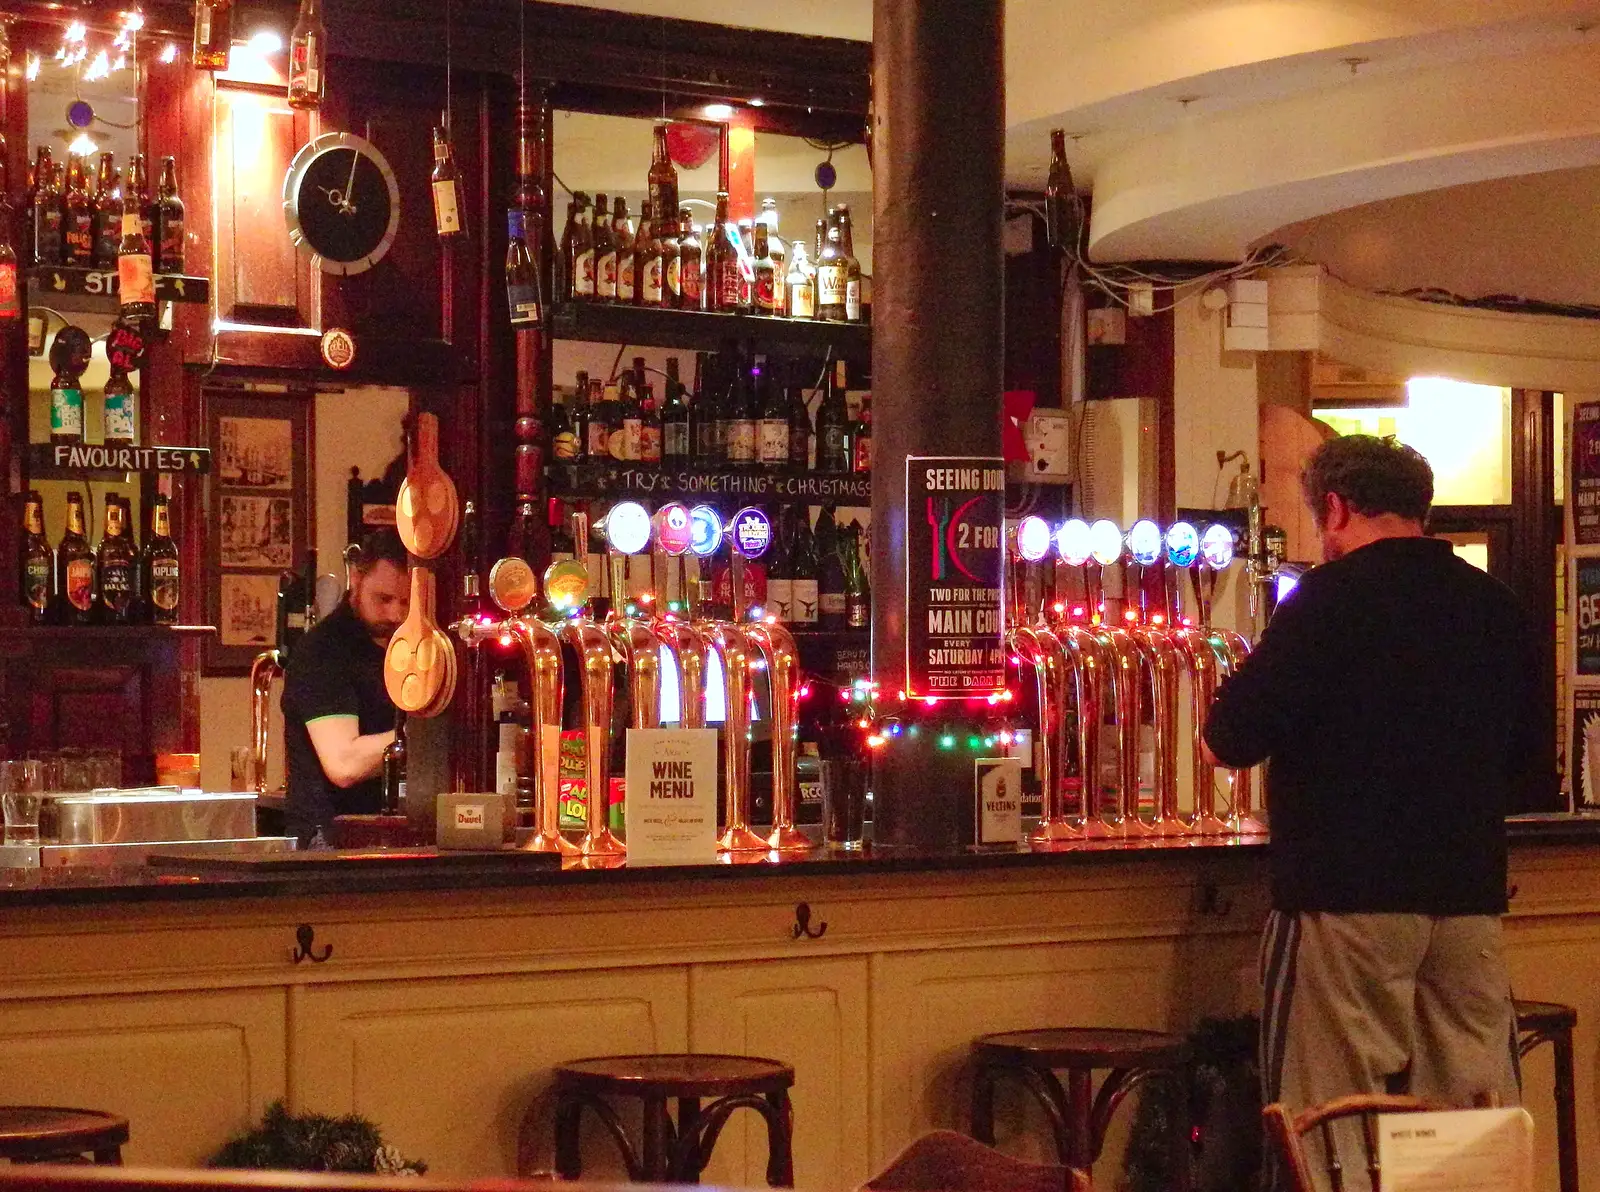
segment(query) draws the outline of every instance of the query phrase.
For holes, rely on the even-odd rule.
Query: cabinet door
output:
[[[761,1056],[793,1065],[797,1079],[792,1093],[796,1186],[821,1190],[856,1188],[871,1176],[867,1162],[869,1062],[868,1043],[868,959],[862,956],[699,965],[691,969],[692,1050]],[[752,1112],[739,1111],[724,1131],[704,1178],[708,1184],[763,1186],[768,1152],[764,1122]]]
[[[525,1167],[551,1169],[548,1093],[552,1064],[585,1056],[687,1050],[687,979],[683,968],[645,969],[329,985],[294,990],[291,1005],[295,1028],[290,1058],[293,1108],[299,1111],[357,1112],[373,1120],[407,1157],[426,1160],[432,1173],[447,1177],[515,1174],[518,1167],[518,1129],[531,1109],[537,1122],[530,1136],[536,1145]],[[585,1178],[620,1179],[626,1173],[596,1130],[584,1137]]]
[[[123,1156],[129,1164],[176,1167],[197,1165],[235,1134],[258,1119],[268,1103],[285,1095],[285,995],[281,989],[210,992],[182,992],[101,997],[34,999],[6,1002],[0,1010],[0,1088],[7,1103],[75,1106],[121,1114],[130,1120],[130,1139]]]

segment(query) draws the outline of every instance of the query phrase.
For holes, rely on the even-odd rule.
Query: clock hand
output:
[[[344,192],[344,201],[341,205],[341,210],[348,212],[354,209],[348,204],[353,191],[357,168],[360,160],[360,151],[352,148],[352,164],[348,182]]]

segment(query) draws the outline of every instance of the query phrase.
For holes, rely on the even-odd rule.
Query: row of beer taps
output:
[[[531,780],[533,831],[520,848],[605,861],[624,858],[627,846],[610,828],[611,745],[619,666],[626,677],[623,690],[631,729],[657,728],[668,722],[689,730],[707,727],[708,694],[720,677],[724,709],[721,853],[750,855],[810,849],[811,841],[795,827],[797,804],[796,756],[801,682],[796,643],[782,626],[745,605],[744,562],[764,554],[771,540],[771,525],[759,508],[744,508],[727,521],[710,506],[663,505],[653,516],[635,502],[614,504],[593,527],[605,540],[610,583],[608,607],[596,614],[587,567],[580,559],[554,562],[543,577],[548,620],[530,609],[540,589],[531,568],[520,559],[502,559],[490,572],[488,592],[505,617],[471,613],[451,628],[470,648],[494,641],[516,648],[526,664],[532,718],[522,767]],[[562,649],[576,654],[585,755],[586,829],[576,844],[560,834],[558,756],[564,705]],[[752,688],[765,674],[773,755],[773,819],[770,834],[760,836],[751,827]],[[648,555],[652,594],[675,587],[691,597],[678,609],[661,599],[627,600],[628,559]],[[699,568],[728,544],[731,548],[732,602],[718,611]],[[573,541],[583,550],[591,537],[587,513],[571,512]],[[676,567],[676,586],[667,582]]]
[[[1267,830],[1255,808],[1250,770],[1225,771],[1229,794],[1219,810],[1216,774],[1201,750],[1205,718],[1218,684],[1244,661],[1250,646],[1240,633],[1211,624],[1217,581],[1233,562],[1236,541],[1230,527],[1215,523],[1202,532],[1181,521],[1162,531],[1153,521],[1139,520],[1126,534],[1110,519],[1089,524],[1076,518],[1055,527],[1033,515],[1009,527],[1006,577],[1008,642],[1015,663],[1034,672],[1039,719],[1036,757],[1043,815],[1029,842],[1043,846],[1084,840],[1255,835]],[[1141,794],[1141,751],[1145,725],[1154,741],[1149,800]],[[1179,766],[1186,754],[1190,767],[1191,805],[1181,806]],[[1181,734],[1180,700],[1188,690],[1188,733]],[[1102,779],[1102,760],[1115,751],[1114,779]]]

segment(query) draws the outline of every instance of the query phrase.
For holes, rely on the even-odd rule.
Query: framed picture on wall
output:
[[[215,461],[210,481],[206,559],[207,613],[219,633],[206,641],[202,673],[215,676],[247,674],[256,656],[277,646],[277,593],[281,573],[302,568],[307,557],[312,514],[309,486],[310,399],[305,394],[261,395],[206,390],[204,397],[209,443]]]

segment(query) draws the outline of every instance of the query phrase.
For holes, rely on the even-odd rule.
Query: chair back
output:
[[[1270,1147],[1281,1168],[1285,1185],[1295,1192],[1353,1192],[1357,1189],[1385,1192],[1383,1164],[1388,1162],[1389,1192],[1403,1192],[1421,1178],[1430,1188],[1452,1167],[1495,1176],[1508,1192],[1532,1187],[1532,1123],[1525,1111],[1484,1106],[1466,1111],[1421,1097],[1381,1095],[1349,1095],[1293,1115],[1281,1102],[1262,1110]],[[1410,1128],[1379,1129],[1379,1116],[1392,1114],[1430,1114],[1430,1119]],[[1315,1177],[1319,1159],[1325,1181]],[[1317,1145],[1307,1146],[1307,1136],[1313,1136]]]

